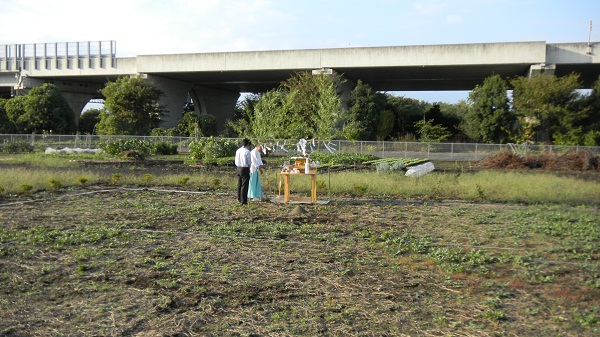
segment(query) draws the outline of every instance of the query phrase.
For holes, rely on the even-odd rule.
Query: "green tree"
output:
[[[482,85],[477,85],[469,94],[468,102],[470,106],[460,127],[467,136],[473,140],[478,142],[495,143],[504,143],[509,141],[511,132],[516,121],[516,117],[510,108],[508,94],[508,83],[497,74],[486,78]]]
[[[78,131],[83,134],[94,134],[95,132],[96,125],[99,123],[101,114],[102,114],[102,109],[88,109],[82,113],[79,120]]]
[[[389,105],[394,112],[395,116],[394,126],[391,135],[392,138],[400,139],[404,138],[405,139],[414,138],[414,136],[417,132],[417,128],[415,127],[415,123],[423,119],[426,112],[427,111],[425,102],[410,98],[388,95],[388,101]]]
[[[104,135],[124,134],[131,135],[149,135],[153,129],[159,127],[162,115],[163,108],[159,105],[159,101],[163,94],[160,90],[154,87],[150,82],[138,77],[132,78],[126,77],[122,77],[113,82],[109,82],[101,92],[105,99],[105,103],[106,113],[101,114],[101,119],[97,126],[97,133]]]
[[[388,104],[386,95],[375,91],[368,85],[359,80],[351,93],[348,103],[348,115],[344,131],[344,135],[347,139],[356,140],[366,140],[385,139],[393,129],[393,118],[389,120],[389,110],[382,115],[382,112],[386,109]],[[380,122],[380,118],[385,118],[386,122],[391,124],[384,124]]]
[[[460,142],[467,142],[471,141],[461,128],[461,124],[463,124],[467,114],[469,106],[466,100],[461,100],[454,104],[447,103],[443,102],[439,102],[440,107],[442,115],[444,121],[443,125],[448,125],[449,129],[452,133],[452,137],[455,141]]]
[[[445,127],[440,124],[433,124],[434,119],[430,119],[428,120],[421,120],[415,123],[415,127],[417,128],[417,132],[419,136],[419,141],[424,142],[442,142],[446,140],[451,136],[451,132]]]
[[[288,110],[287,105],[289,101],[286,94],[280,90],[272,90],[262,95],[261,99],[257,102],[254,108],[254,113],[249,116],[248,126],[244,135],[259,139],[283,139],[296,138],[296,134],[307,127],[304,119],[296,119],[290,113],[286,113]]]
[[[292,128],[293,132],[293,138],[309,138],[330,139],[335,138],[338,134],[338,129],[335,127],[342,121],[341,108],[341,99],[338,93],[338,87],[344,82],[338,74],[322,74],[314,75],[310,72],[301,72],[282,83],[280,90],[286,93],[284,106],[286,110],[283,112],[290,114],[296,126]],[[305,126],[299,129],[299,126],[304,124]]]
[[[320,75],[311,75],[316,82],[319,95],[317,98],[317,107],[316,114],[312,119],[314,122],[314,134],[309,138],[328,139],[336,138],[341,134],[340,129],[342,121],[346,118],[345,112],[342,108],[342,100],[338,91],[338,87],[344,82],[339,75],[329,75],[324,74]]]
[[[589,108],[589,114],[582,122],[584,129],[584,141],[583,145],[590,146],[596,146],[600,145],[600,75],[593,86],[590,94],[587,100],[587,105]]]
[[[388,139],[392,132],[394,127],[395,113],[390,109],[385,109],[380,111],[378,119],[378,123],[376,129],[375,140],[383,141]]]
[[[176,130],[177,134],[181,136],[188,137],[193,137],[200,136],[199,120],[197,115],[192,111],[188,112],[184,112],[182,117],[179,121]]]
[[[16,128],[13,122],[11,121],[6,112],[5,106],[7,101],[6,99],[0,98],[0,133],[8,134],[16,132]]]
[[[261,93],[254,93],[245,96],[242,100],[238,101],[234,110],[234,118],[227,121],[226,126],[227,128],[226,133],[231,135],[232,134],[238,137],[244,137],[247,135],[252,134],[250,122],[254,115],[255,107],[260,100],[263,94]]]
[[[245,127],[245,133],[240,136],[260,139],[290,139],[307,138],[334,139],[339,133],[339,126],[344,117],[341,110],[341,99],[338,94],[337,90],[342,81],[338,75],[313,75],[307,71],[295,75],[281,84],[279,88],[265,93],[255,105],[253,113],[247,113],[248,119],[247,125],[237,124]]]
[[[513,105],[519,120],[524,140],[530,140],[548,143],[552,141],[557,144],[570,145],[582,144],[583,140],[583,128],[580,123],[588,116],[589,109],[582,104],[582,95],[576,90],[582,86],[577,73],[561,77],[550,75],[541,75],[528,78],[520,77],[511,81],[514,88],[513,95]]]
[[[217,122],[216,118],[212,115],[208,114],[201,114],[198,118],[198,124],[200,132],[200,135],[204,137],[216,136],[217,134]]]
[[[37,133],[48,132],[62,134],[70,134],[76,132],[75,121],[75,116],[67,101],[53,84],[46,83],[41,86],[32,88],[27,95],[14,97],[5,103],[6,114],[16,127],[16,131],[20,133]]]

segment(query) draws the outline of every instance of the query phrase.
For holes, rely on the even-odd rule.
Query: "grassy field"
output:
[[[597,181],[544,173],[540,175],[508,172],[436,173],[417,179],[361,172],[343,172],[320,175],[320,200],[329,198],[327,187],[331,178],[332,199],[325,205],[303,205],[307,213],[293,216],[294,205],[255,201],[245,208],[237,204],[233,191],[233,174],[224,172],[162,170],[137,166],[92,168],[52,165],[36,165],[37,174],[25,175],[34,168],[22,162],[13,164],[12,179],[0,178],[0,187],[14,180],[14,192],[5,186],[0,205],[0,336],[486,336],[597,336],[600,332],[600,218]],[[276,174],[271,174],[270,193],[276,193]],[[26,192],[21,185],[32,185]]]

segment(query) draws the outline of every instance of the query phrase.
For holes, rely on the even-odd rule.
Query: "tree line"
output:
[[[0,99],[0,133],[39,133],[48,132],[60,134],[89,133],[104,135],[116,134],[245,137],[256,139],[330,139],[441,142],[520,143],[529,142],[550,144],[599,146],[600,142],[600,77],[588,92],[580,90],[582,84],[577,73],[565,76],[543,75],[505,79],[498,75],[491,75],[470,92],[467,100],[454,104],[439,102],[432,103],[376,91],[359,79],[349,96],[342,100],[345,78],[337,74],[314,75],[309,72],[300,72],[281,83],[278,88],[267,92],[247,95],[237,105],[233,116],[222,130],[217,130],[215,118],[207,114],[197,115],[190,109],[184,109],[177,127],[170,129],[159,128],[164,109],[159,103],[163,93],[145,79],[124,77],[109,83],[100,92],[105,100],[104,108],[84,111],[76,125],[75,115],[56,87],[50,84],[30,89],[29,94],[8,99]]]

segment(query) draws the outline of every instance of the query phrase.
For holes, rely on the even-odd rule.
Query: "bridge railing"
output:
[[[62,42],[50,43],[20,44],[0,45],[0,71],[14,71],[38,69],[61,69],[66,68],[71,69],[75,68],[78,69],[99,67],[114,66],[114,61],[116,58],[116,41],[109,41]]]
[[[550,145],[514,144],[449,143],[403,142],[377,141],[359,141],[334,140],[330,141],[315,141],[313,150],[326,153],[332,152],[369,154],[384,158],[424,158],[432,160],[474,161],[502,151],[512,151],[519,154],[564,153],[572,151],[588,151],[594,155],[600,155],[600,146],[572,146]],[[6,142],[25,142],[32,145],[38,150],[43,150],[48,147],[57,148],[97,148],[100,143],[120,139],[135,139],[145,141],[158,141],[178,145],[178,151],[187,153],[189,144],[196,139],[192,137],[162,136],[140,136],[118,135],[111,136],[85,135],[24,134],[0,134],[0,145]],[[272,148],[275,155],[301,155],[297,150],[298,140],[288,140],[268,139],[261,142]],[[309,140],[307,149],[311,148],[313,142]],[[231,138],[229,139],[237,142],[241,139]]]

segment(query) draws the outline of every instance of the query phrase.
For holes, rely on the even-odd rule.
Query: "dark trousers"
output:
[[[238,177],[237,196],[240,203],[244,205],[248,203],[248,193],[250,174],[250,167],[237,167],[236,173]]]

